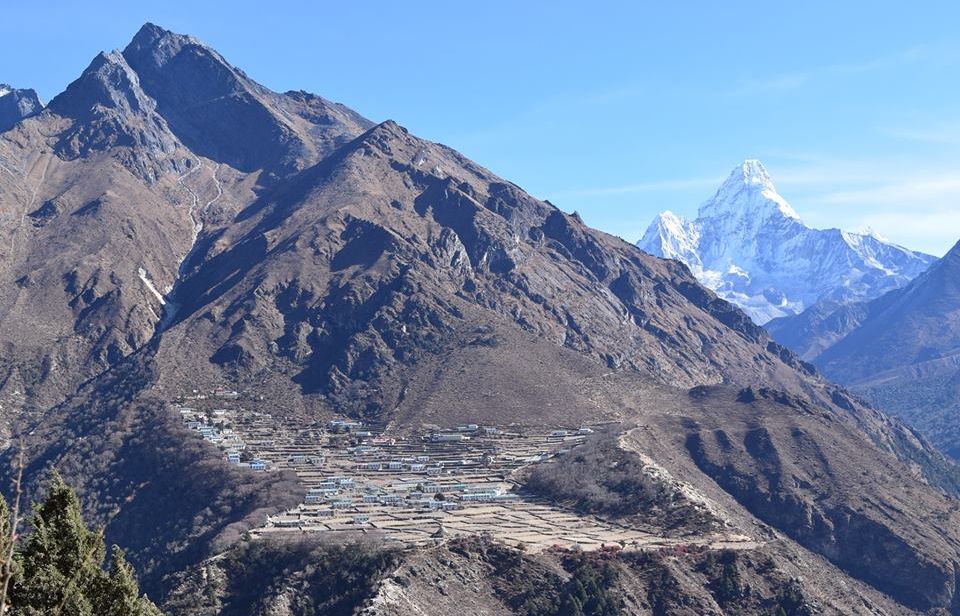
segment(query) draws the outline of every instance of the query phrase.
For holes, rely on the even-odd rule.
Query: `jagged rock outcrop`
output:
[[[8,130],[23,119],[37,113],[43,109],[43,105],[37,93],[32,89],[18,89],[8,85],[0,83],[0,133]]]
[[[230,65],[220,54],[193,37],[173,33],[148,23],[141,29],[121,54],[138,75],[144,89],[151,97],[177,137],[196,155],[214,160],[244,172],[264,171],[281,175],[315,162],[371,125],[369,121],[347,108],[306,93],[277,94],[251,80],[241,71]]]

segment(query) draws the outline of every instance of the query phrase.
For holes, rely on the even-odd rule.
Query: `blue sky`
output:
[[[259,82],[276,90],[305,89],[349,105],[373,120],[394,119],[420,136],[455,147],[488,168],[566,210],[578,210],[591,225],[636,241],[657,211],[668,209],[691,216],[735,165],[748,156],[763,159],[779,189],[809,225],[859,230],[868,227],[900,244],[942,255],[960,236],[960,3],[948,2],[685,2],[415,2],[100,2],[11,3],[0,10],[0,81],[37,89],[46,100],[64,88],[101,49],[122,48],[145,20],[204,39]]]

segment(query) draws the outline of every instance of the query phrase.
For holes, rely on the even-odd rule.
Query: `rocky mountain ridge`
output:
[[[35,90],[29,89],[19,89],[6,84],[0,83],[0,132],[7,130],[23,119],[38,112],[43,108],[43,104]]]

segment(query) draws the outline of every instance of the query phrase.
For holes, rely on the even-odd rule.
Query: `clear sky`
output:
[[[960,2],[795,2],[564,2],[508,1],[306,2],[265,1],[67,2],[7,2],[0,10],[0,81],[37,89],[46,101],[64,88],[101,49],[122,48],[145,20],[201,38],[258,81],[276,90],[304,89],[347,104],[373,120],[395,119],[419,136],[453,146],[495,172],[568,211],[578,210],[589,224],[632,240],[637,240],[653,216],[664,208],[689,216],[743,158],[763,159],[780,191],[809,225],[861,230],[867,227],[901,244],[941,255],[960,237]]]

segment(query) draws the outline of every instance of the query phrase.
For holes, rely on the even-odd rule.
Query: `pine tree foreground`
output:
[[[6,559],[13,535],[7,503],[0,496],[0,543],[4,556],[0,573],[0,592],[6,577],[10,577],[2,616],[161,616],[159,609],[140,593],[134,570],[119,547],[113,545],[107,569],[103,567],[106,551],[102,530],[90,530],[83,521],[79,499],[58,473],[53,472],[46,501],[34,505],[30,524],[32,531],[23,544],[15,547],[12,561]]]

